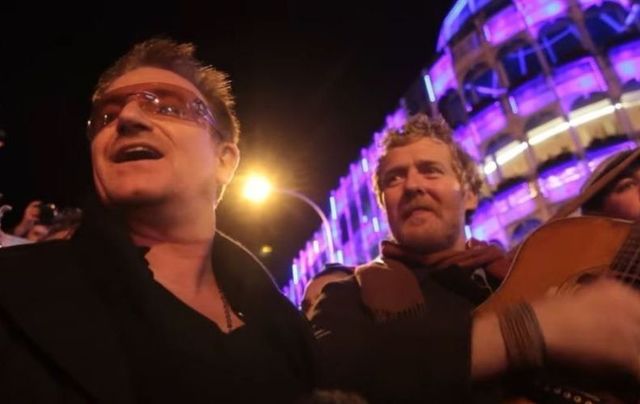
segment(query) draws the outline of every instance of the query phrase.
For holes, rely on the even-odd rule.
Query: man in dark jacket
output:
[[[145,402],[190,403],[235,402],[291,402],[312,388],[312,365],[305,321],[278,291],[262,265],[240,245],[216,231],[215,209],[238,164],[238,126],[226,75],[195,60],[193,45],[164,40],[151,40],[137,45],[101,76],[93,97],[93,107],[88,129],[97,199],[86,206],[84,222],[72,240],[3,249],[0,253],[0,401],[13,403],[86,402],[122,403]]]
[[[551,361],[593,369],[617,369],[636,379],[640,374],[640,322],[640,297],[635,291],[612,281],[601,281],[583,288],[575,294],[550,297],[533,302],[521,302],[506,307],[503,312],[474,312],[475,305],[487,296],[492,277],[503,278],[507,264],[497,248],[466,242],[464,231],[465,214],[475,207],[480,181],[473,162],[454,142],[450,130],[444,122],[419,114],[409,119],[402,129],[389,131],[384,141],[374,178],[379,200],[387,215],[392,239],[382,244],[381,259],[356,268],[355,277],[326,285],[318,302],[312,310],[311,318],[322,357],[324,383],[328,386],[340,386],[362,392],[371,402],[469,402],[497,398],[480,386],[510,373],[536,370]],[[578,393],[571,390],[569,399],[573,400]],[[584,402],[587,396],[576,398]]]

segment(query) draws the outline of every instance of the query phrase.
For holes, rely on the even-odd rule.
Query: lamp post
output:
[[[244,195],[246,198],[256,202],[260,202],[267,198],[271,192],[276,192],[290,196],[302,201],[313,209],[320,218],[322,222],[322,226],[324,230],[330,262],[335,262],[335,253],[330,222],[326,215],[318,205],[302,193],[293,190],[273,187],[266,178],[259,176],[251,176],[246,180],[244,191]]]

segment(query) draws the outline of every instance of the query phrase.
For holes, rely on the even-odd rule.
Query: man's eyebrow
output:
[[[437,160],[433,160],[425,159],[423,160],[419,160],[418,159],[417,164],[425,164],[438,165],[442,165],[445,164]]]
[[[390,174],[395,174],[400,173],[407,170],[407,166],[402,164],[397,164],[389,167],[384,170],[382,177],[388,176]]]

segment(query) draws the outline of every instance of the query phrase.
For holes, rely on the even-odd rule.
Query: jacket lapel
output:
[[[17,247],[3,251],[3,267],[0,271],[0,304],[17,327],[21,328],[28,339],[65,372],[96,402],[121,403],[133,402],[123,354],[118,345],[114,329],[110,324],[105,308],[93,293],[82,271],[69,256],[73,253],[68,242],[57,242],[31,246]]]

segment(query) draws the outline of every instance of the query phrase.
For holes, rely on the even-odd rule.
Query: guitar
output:
[[[499,312],[509,305],[524,300],[530,301],[544,296],[551,291],[564,292],[602,276],[610,276],[634,287],[640,287],[640,223],[601,217],[582,216],[553,221],[533,232],[517,251],[512,262],[510,271],[499,289],[485,302],[477,308],[478,312]],[[556,370],[549,370],[529,388],[527,393],[542,401],[582,403],[638,403],[640,399],[640,388],[636,382],[630,383],[626,380],[602,381],[583,375],[566,375]],[[514,402],[531,402],[523,398]],[[594,385],[597,391],[590,391]],[[591,386],[587,390],[582,385]]]

